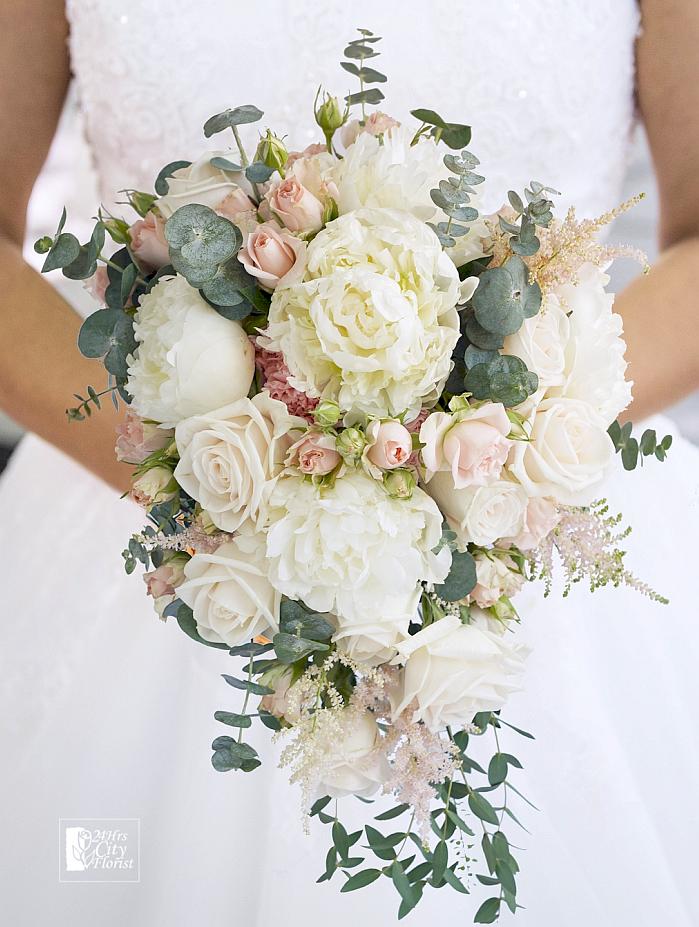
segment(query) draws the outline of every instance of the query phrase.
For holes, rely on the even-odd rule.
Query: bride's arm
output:
[[[81,319],[47,282],[21,259],[26,212],[31,189],[45,159],[60,114],[69,78],[69,65],[66,43],[67,29],[62,2],[54,0],[4,0],[0,10],[0,406],[21,424],[52,442],[118,488],[127,488],[129,470],[114,459],[114,429],[118,416],[109,402],[86,423],[69,423],[64,412],[74,392],[81,392],[87,384],[101,385],[105,375],[100,363],[82,358],[75,345]]]
[[[635,421],[666,406],[699,387],[699,56],[699,4],[694,0],[642,0],[642,32],[638,45],[637,82],[639,103],[649,139],[657,177],[661,211],[659,232],[661,255],[650,274],[633,282],[616,303],[624,318],[631,378],[635,381],[633,403],[629,414]]]

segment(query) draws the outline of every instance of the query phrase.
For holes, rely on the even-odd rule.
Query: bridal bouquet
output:
[[[324,142],[294,152],[268,128],[252,153],[243,144],[239,127],[262,120],[263,112],[249,104],[214,115],[203,127],[207,138],[229,131],[234,147],[170,163],[159,173],[152,192],[124,191],[136,222],[102,212],[85,245],[62,229],[37,243],[49,270],[87,281],[102,305],[82,326],[78,345],[86,357],[102,358],[110,381],[101,393],[90,386],[68,416],[88,418],[106,395],[127,406],[115,453],[134,468],[131,496],[146,509],[149,524],[123,551],[128,574],[142,562],[148,591],[161,618],[173,617],[188,637],[243,660],[239,669],[223,676],[243,702],[214,716],[231,731],[212,741],[214,769],[253,771],[262,761],[247,736],[258,723],[283,742],[281,761],[300,785],[305,815],[330,825],[331,843],[321,881],[341,873],[345,893],[386,878],[400,895],[399,918],[415,907],[427,887],[469,892],[479,883],[489,889],[474,921],[490,924],[505,906],[516,911],[518,865],[503,830],[517,819],[509,802],[521,763],[501,746],[509,725],[500,713],[510,693],[521,685],[525,654],[514,597],[526,581],[544,578],[547,593],[555,562],[563,569],[565,589],[585,577],[592,587],[626,582],[659,599],[627,571],[619,545],[626,533],[594,492],[620,450],[627,470],[648,455],[663,459],[671,441],[647,430],[639,441],[614,420],[630,401],[620,317],[614,313],[605,268],[617,251],[596,243],[595,234],[618,210],[595,220],[553,219],[553,190],[534,182],[493,215],[478,214],[479,162],[467,149],[471,131],[427,109],[415,109],[410,127],[368,107],[381,102],[384,76],[371,65],[379,38],[364,29],[346,48],[342,67],[360,83],[344,100],[318,93],[313,111]],[[381,793],[395,801],[354,833],[343,825],[337,800],[351,795],[369,801]],[[480,760],[488,734],[494,739],[490,762]]]

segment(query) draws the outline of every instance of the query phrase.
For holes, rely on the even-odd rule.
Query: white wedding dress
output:
[[[316,885],[330,837],[320,824],[303,837],[296,794],[266,748],[264,765],[252,775],[215,773],[210,765],[210,740],[222,732],[212,716],[216,708],[236,708],[236,694],[220,680],[232,658],[191,643],[174,624],[156,620],[139,577],[125,577],[119,552],[142,521],[140,512],[48,445],[28,436],[0,483],[2,736],[0,874],[3,920],[14,927],[172,927],[280,924],[382,925],[394,922],[398,895],[382,881],[362,892],[339,896],[339,884]],[[176,158],[193,158],[205,144],[200,129],[206,118],[226,107],[251,102],[265,110],[264,122],[299,148],[318,139],[311,108],[317,85],[346,94],[352,79],[338,65],[345,42],[359,25],[382,35],[380,66],[389,76],[385,111],[407,120],[410,107],[427,106],[475,127],[471,148],[481,159],[492,207],[532,178],[550,184],[588,215],[606,211],[618,200],[634,113],[633,43],[640,23],[634,0],[476,0],[284,3],[213,0],[70,0],[71,54],[104,203],[125,187],[150,189],[159,167]],[[630,567],[672,600],[665,608],[623,589],[539,601],[542,589],[533,586],[521,596],[522,636],[532,644],[525,691],[513,698],[506,717],[537,734],[536,742],[506,737],[507,746],[526,763],[518,784],[541,810],[520,809],[532,836],[510,828],[521,860],[519,927],[688,927],[699,923],[699,896],[694,889],[694,830],[699,822],[697,721],[698,601],[693,589],[696,525],[699,518],[699,452],[677,436],[667,461],[614,477],[602,491],[635,527],[628,544]],[[141,818],[141,881],[137,884],[59,884],[57,818]],[[472,897],[428,890],[410,924],[469,923],[483,893],[477,885]]]

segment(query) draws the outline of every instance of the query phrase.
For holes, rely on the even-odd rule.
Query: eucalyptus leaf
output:
[[[252,723],[251,716],[247,715],[224,711],[215,711],[214,716],[215,720],[234,727],[243,728],[249,728]]]
[[[362,103],[371,104],[377,104],[385,98],[383,93],[377,88],[371,88],[347,95],[344,99],[349,106]]]
[[[450,602],[461,600],[471,592],[477,582],[475,560],[470,553],[456,550],[452,552],[452,560],[450,570],[443,584],[435,584],[435,593],[441,598]]]
[[[221,170],[234,173],[238,173],[242,171],[242,166],[239,164],[221,156],[214,156],[210,161],[211,166]]]
[[[154,186],[155,192],[160,196],[164,196],[168,194],[169,190],[168,178],[177,170],[191,166],[192,161],[182,160],[176,160],[163,167],[156,178]]]
[[[260,161],[256,161],[249,165],[245,170],[245,177],[252,183],[264,183],[271,177],[275,169]]]
[[[55,239],[46,257],[41,269],[43,273],[47,273],[53,270],[69,265],[79,257],[80,251],[80,244],[77,238],[70,233],[61,233]]]
[[[481,326],[474,317],[470,317],[466,323],[466,334],[469,340],[475,345],[485,351],[496,351],[504,346],[504,336],[488,331]]]
[[[184,603],[181,603],[176,614],[176,618],[178,625],[185,634],[199,643],[218,649],[228,649],[227,645],[223,643],[213,642],[208,641],[201,637],[198,632],[192,609]]]
[[[282,663],[291,664],[303,659],[312,653],[317,652],[326,652],[330,649],[327,644],[302,638],[295,635],[283,632],[279,632],[273,636],[273,643],[277,657]]]
[[[180,254],[186,262],[193,265],[221,264],[233,255],[239,248],[242,241],[241,233],[234,224],[207,207],[199,204],[189,204],[179,208],[166,222],[164,233],[169,246]]]
[[[228,128],[236,127],[240,125],[253,123],[259,121],[262,117],[265,114],[255,106],[248,104],[224,111],[209,118],[204,125],[204,132],[206,139]]]

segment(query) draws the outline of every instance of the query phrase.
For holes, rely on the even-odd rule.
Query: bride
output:
[[[323,867],[326,833],[303,837],[296,796],[271,758],[253,777],[215,774],[209,763],[214,709],[230,707],[218,674],[228,668],[220,653],[191,645],[175,625],[155,620],[138,582],[124,578],[119,552],[143,518],[133,505],[118,498],[130,475],[113,459],[115,413],[109,408],[82,426],[67,425],[63,409],[74,391],[97,379],[95,363],[80,357],[75,347],[79,318],[21,258],[27,202],[56,126],[71,70],[78,86],[104,203],[123,185],[148,190],[163,163],[199,153],[204,119],[228,106],[253,102],[300,147],[318,138],[311,120],[299,126],[293,117],[319,84],[344,94],[346,82],[336,63],[358,24],[383,35],[383,69],[390,75],[385,109],[400,120],[411,105],[433,106],[474,126],[473,144],[498,206],[508,186],[520,188],[533,177],[562,191],[583,215],[602,213],[616,204],[637,108],[650,138],[662,200],[661,260],[619,297],[635,391],[632,415],[638,421],[699,386],[699,349],[695,272],[699,258],[699,131],[696,48],[699,43],[699,7],[688,0],[591,0],[412,2],[227,3],[223,0],[69,0],[36,0],[31,5],[9,2],[0,9],[0,273],[0,405],[30,430],[0,484],[3,613],[1,647],[3,839],[0,844],[3,907],[13,925],[257,925],[314,923],[327,913],[336,926],[393,922],[396,898],[379,887],[339,897],[338,886],[313,884]],[[521,927],[616,925],[689,927],[699,921],[690,828],[699,818],[696,670],[696,604],[689,558],[699,512],[699,453],[677,436],[667,461],[608,484],[604,493],[637,529],[629,542],[629,566],[672,600],[666,609],[618,589],[541,602],[535,587],[521,598],[522,632],[532,646],[526,691],[512,700],[509,718],[538,734],[538,742],[511,746],[526,763],[520,786],[541,811],[521,810],[532,837],[522,831]],[[85,886],[58,883],[56,836],[58,818],[140,818],[141,882]],[[411,922],[426,925],[443,916],[468,922],[478,903],[464,896],[429,892]]]

